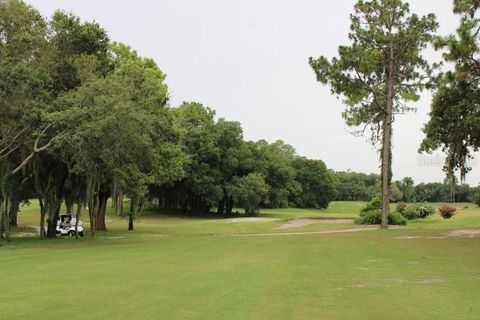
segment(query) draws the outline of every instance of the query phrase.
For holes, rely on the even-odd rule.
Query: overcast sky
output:
[[[50,17],[57,8],[73,13],[88,21],[94,20],[107,30],[112,40],[126,43],[138,51],[141,55],[154,58],[166,75],[174,107],[184,101],[198,101],[216,110],[218,116],[242,122],[245,138],[251,140],[265,139],[269,141],[281,139],[295,147],[298,154],[325,161],[331,169],[367,172],[379,172],[378,155],[365,139],[353,136],[341,117],[343,103],[330,94],[330,90],[316,82],[314,74],[308,64],[308,57],[334,56],[339,45],[348,43],[349,17],[355,0],[326,1],[312,0],[281,1],[277,0],[248,0],[236,1],[214,0],[81,0],[28,0],[44,15]],[[418,112],[397,117],[394,127],[393,171],[395,180],[409,175],[417,182],[443,181],[443,155],[440,151],[430,156],[418,156],[417,150],[423,137],[421,128],[428,119],[430,95],[425,94],[417,106]],[[455,31],[458,19],[451,13],[452,0],[411,0],[412,11],[421,14],[432,12],[436,14],[441,26],[439,32],[444,35]],[[467,183],[476,184],[480,181],[478,168],[474,160],[474,169],[467,177]],[[435,54],[429,52],[428,57],[436,58]]]

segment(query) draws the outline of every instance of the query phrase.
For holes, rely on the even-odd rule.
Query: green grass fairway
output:
[[[237,218],[223,219],[144,215],[135,223],[136,231],[127,232],[127,220],[112,217],[108,232],[100,233],[97,239],[86,238],[78,241],[69,237],[42,241],[29,237],[16,237],[12,243],[0,247],[1,284],[0,297],[0,319],[182,319],[229,319],[296,319],[390,319],[433,319],[480,319],[480,237],[446,237],[453,230],[480,229],[480,211],[471,204],[456,204],[459,210],[453,220],[443,220],[437,215],[423,221],[411,222],[404,228],[386,231],[366,230],[355,232],[327,233],[332,231],[364,228],[348,222],[340,224],[329,221],[288,229],[277,229],[288,220],[296,218],[354,218],[362,204],[358,202],[337,202],[325,211],[293,209],[263,210],[260,219]],[[38,208],[33,204],[23,209],[19,217],[21,225],[37,224]],[[17,235],[23,235],[30,230],[19,227]]]

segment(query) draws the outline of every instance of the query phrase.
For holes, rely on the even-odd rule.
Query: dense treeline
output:
[[[297,156],[293,148],[281,141],[270,143],[263,140],[256,142],[244,141],[240,123],[221,119],[215,121],[214,111],[197,103],[185,103],[179,107],[171,109],[175,122],[181,130],[180,143],[188,159],[183,178],[173,183],[161,185],[150,185],[149,198],[158,209],[194,214],[214,211],[220,214],[231,214],[236,207],[243,207],[248,214],[255,214],[260,207],[274,208],[291,206],[325,208],[335,195],[332,178],[324,163],[319,160],[311,160]]]
[[[444,182],[432,183],[420,183],[415,185],[413,179],[409,177],[405,177],[404,179],[393,182],[390,187],[390,202],[480,202],[480,191],[478,187],[470,187],[470,185],[464,183],[460,184],[455,182],[452,189],[452,183],[446,178]],[[334,200],[343,201],[370,201],[371,199],[380,195],[380,176],[376,174],[368,174],[353,172],[332,172],[332,176],[337,194]]]
[[[144,206],[154,206],[159,209],[195,214],[210,212],[229,215],[236,208],[243,208],[247,214],[257,214],[259,207],[281,207],[292,206],[325,208],[335,195],[332,178],[323,161],[306,159],[297,155],[292,147],[280,141],[272,143],[244,141],[240,123],[216,118],[213,110],[198,103],[191,102],[171,108],[164,74],[152,59],[143,58],[126,45],[111,42],[103,28],[95,23],[83,22],[76,16],[58,11],[48,21],[33,8],[18,0],[0,0],[0,192],[0,229],[2,237],[9,238],[9,227],[15,225],[19,205],[37,197],[41,207],[39,219],[41,237],[54,237],[61,206],[65,204],[68,212],[88,212],[91,233],[104,229],[107,200],[111,198],[119,215],[129,214],[129,229],[133,229],[134,219]]]

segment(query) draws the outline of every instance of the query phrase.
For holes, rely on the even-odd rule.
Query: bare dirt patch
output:
[[[480,237],[480,229],[465,229],[461,230],[455,230],[450,232],[446,234],[446,236],[451,237]]]
[[[37,235],[37,233],[31,232],[18,232],[13,234],[15,235],[13,236],[20,238],[32,237],[36,237]]]
[[[418,239],[422,238],[418,236],[401,236],[394,239],[403,240]]]
[[[342,224],[343,223],[352,223],[354,219],[296,219],[294,220],[288,221],[288,222],[282,225],[275,229],[285,230],[283,229],[286,229],[297,228],[313,224],[326,223]]]

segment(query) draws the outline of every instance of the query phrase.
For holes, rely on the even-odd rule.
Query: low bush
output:
[[[396,206],[396,211],[401,214],[403,215],[404,212],[407,206],[407,204],[403,203],[398,203]]]
[[[418,218],[423,219],[424,219],[435,214],[435,209],[432,207],[424,204],[420,204],[418,210]]]
[[[361,209],[360,214],[365,213],[367,213],[374,210],[381,210],[382,208],[382,203],[380,198],[379,197],[375,197]]]
[[[356,225],[357,224],[364,225],[376,225],[381,224],[381,210],[372,210],[374,211],[367,212],[360,215],[360,217],[355,220]],[[388,223],[391,225],[406,225],[407,223],[407,219],[397,212],[391,212],[388,216]]]
[[[409,204],[404,208],[403,212],[400,212],[405,218],[409,220],[420,219],[424,219],[434,214],[436,210],[432,207],[425,204]]]
[[[453,217],[454,216],[457,209],[456,208],[449,205],[442,205],[438,210],[440,215],[445,219],[449,219]]]
[[[400,212],[406,219],[411,220],[417,219],[417,208],[416,204],[411,204],[407,205],[403,211],[404,212]]]
[[[367,225],[372,225],[381,224],[381,210],[382,204],[379,198],[373,198],[365,207],[361,209],[359,219],[358,217],[355,221],[356,224]],[[391,225],[406,225],[407,221],[400,213],[396,212],[391,212],[388,216],[388,223]]]

